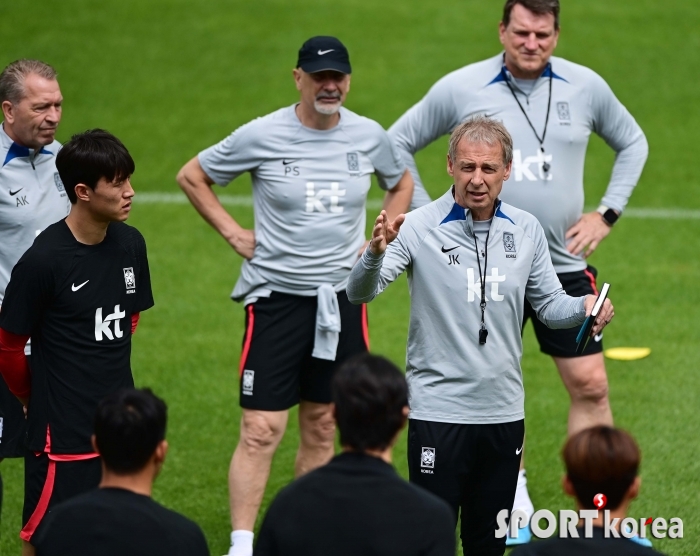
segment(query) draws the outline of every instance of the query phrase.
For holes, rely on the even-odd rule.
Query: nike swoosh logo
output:
[[[602,340],[603,336],[603,334],[601,333],[599,334],[594,336],[594,338],[593,338],[595,342],[600,342]]]
[[[323,51],[319,49],[317,54],[322,56],[330,52],[334,51],[334,49],[331,49]]]
[[[293,159],[287,160],[285,159],[282,161],[283,165],[288,165],[294,162],[296,162],[300,160],[301,159]]]
[[[10,190],[9,193],[12,197],[13,196],[20,192],[23,188],[21,188],[15,191],[14,192]]]
[[[525,444],[523,444],[520,449],[516,449],[516,455],[520,455],[523,449],[524,445]]]
[[[441,251],[444,253],[447,253],[460,247],[459,245],[448,249],[445,248],[444,245],[441,247]]]
[[[87,280],[81,284],[77,286],[76,287],[73,283],[72,286],[72,291],[75,292],[82,288],[85,285],[90,281],[88,280]]]

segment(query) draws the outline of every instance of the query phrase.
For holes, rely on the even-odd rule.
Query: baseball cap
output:
[[[351,74],[351,69],[348,52],[346,48],[337,38],[328,36],[317,36],[309,39],[300,48],[298,56],[297,67],[308,73],[313,73],[328,70],[336,71],[347,74]]]

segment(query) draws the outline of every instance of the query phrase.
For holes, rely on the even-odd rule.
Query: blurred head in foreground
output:
[[[148,388],[140,390],[134,389],[122,389],[105,398],[99,405],[96,413],[93,440],[94,448],[102,457],[103,476],[110,474],[120,476],[146,474],[153,480],[158,474],[164,462],[168,448],[165,436],[167,417],[167,405]]]
[[[629,504],[638,494],[641,480],[638,474],[641,457],[640,450],[631,435],[625,431],[607,426],[596,426],[581,431],[569,438],[563,450],[563,457],[566,468],[566,475],[563,480],[564,491],[576,499],[580,509],[599,509],[599,504],[594,498],[599,494],[604,494],[607,500],[606,509],[625,512]]]
[[[340,442],[344,450],[369,453],[390,460],[390,453],[401,429],[405,426],[408,413],[408,390],[404,376],[394,364],[384,358],[364,353],[345,361],[334,377],[332,390],[335,419],[339,430]]]

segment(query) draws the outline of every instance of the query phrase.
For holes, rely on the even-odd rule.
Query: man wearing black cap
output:
[[[231,298],[245,304],[246,324],[240,367],[240,401],[243,411],[239,443],[232,458],[229,476],[232,530],[231,556],[252,554],[253,528],[262,500],[272,458],[286,427],[289,408],[299,403],[300,445],[294,469],[297,477],[328,462],[333,455],[335,426],[332,418],[330,385],[335,365],[368,348],[366,307],[349,304],[345,291],[348,276],[364,243],[366,197],[373,172],[386,193],[384,207],[391,220],[408,209],[413,191],[413,181],[401,157],[381,125],[341,107],[349,90],[351,69],[347,48],[334,37],[314,37],[302,45],[293,75],[301,100],[240,127],[226,139],[200,153],[182,168],[176,179],[198,211],[245,260]],[[253,183],[255,230],[245,230],[223,209],[211,187],[214,183],[224,186],[244,172],[250,172]]]

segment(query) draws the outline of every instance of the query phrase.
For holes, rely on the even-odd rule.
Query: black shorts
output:
[[[24,445],[24,439],[26,431],[26,421],[22,405],[19,401],[9,390],[5,382],[0,378],[0,459],[19,457],[23,457],[25,452]]]
[[[52,458],[64,458],[72,456],[57,456],[44,453],[37,455],[32,452],[26,452],[25,459],[25,491],[21,537],[25,541],[29,542],[39,527],[46,513],[59,503],[98,487],[101,480],[101,461],[99,457],[74,461],[58,461]]]
[[[550,329],[538,319],[534,310],[526,298],[524,311],[523,328],[531,317],[537,339],[539,343],[541,352],[556,357],[576,357],[576,340],[580,327],[576,327],[568,329]],[[597,270],[589,265],[586,270],[557,274],[565,292],[571,296],[582,296],[590,294],[599,294],[596,284]],[[603,352],[602,333],[590,340],[582,356]]]
[[[433,422],[410,419],[408,435],[408,464],[410,481],[428,490],[446,501],[454,511],[455,525],[461,508],[461,538],[465,555],[502,555],[505,549],[506,538],[496,538],[497,514],[505,508],[510,514],[515,496],[524,438],[524,420],[495,424],[456,424]]]
[[[240,365],[240,405],[245,408],[272,411],[286,410],[303,400],[323,404],[331,402],[331,381],[335,367],[355,354],[367,351],[369,346],[366,305],[351,305],[344,291],[337,294],[341,318],[341,329],[335,362],[312,357],[315,334],[317,297],[305,297],[273,292],[269,298],[262,298],[246,306],[246,328]]]

